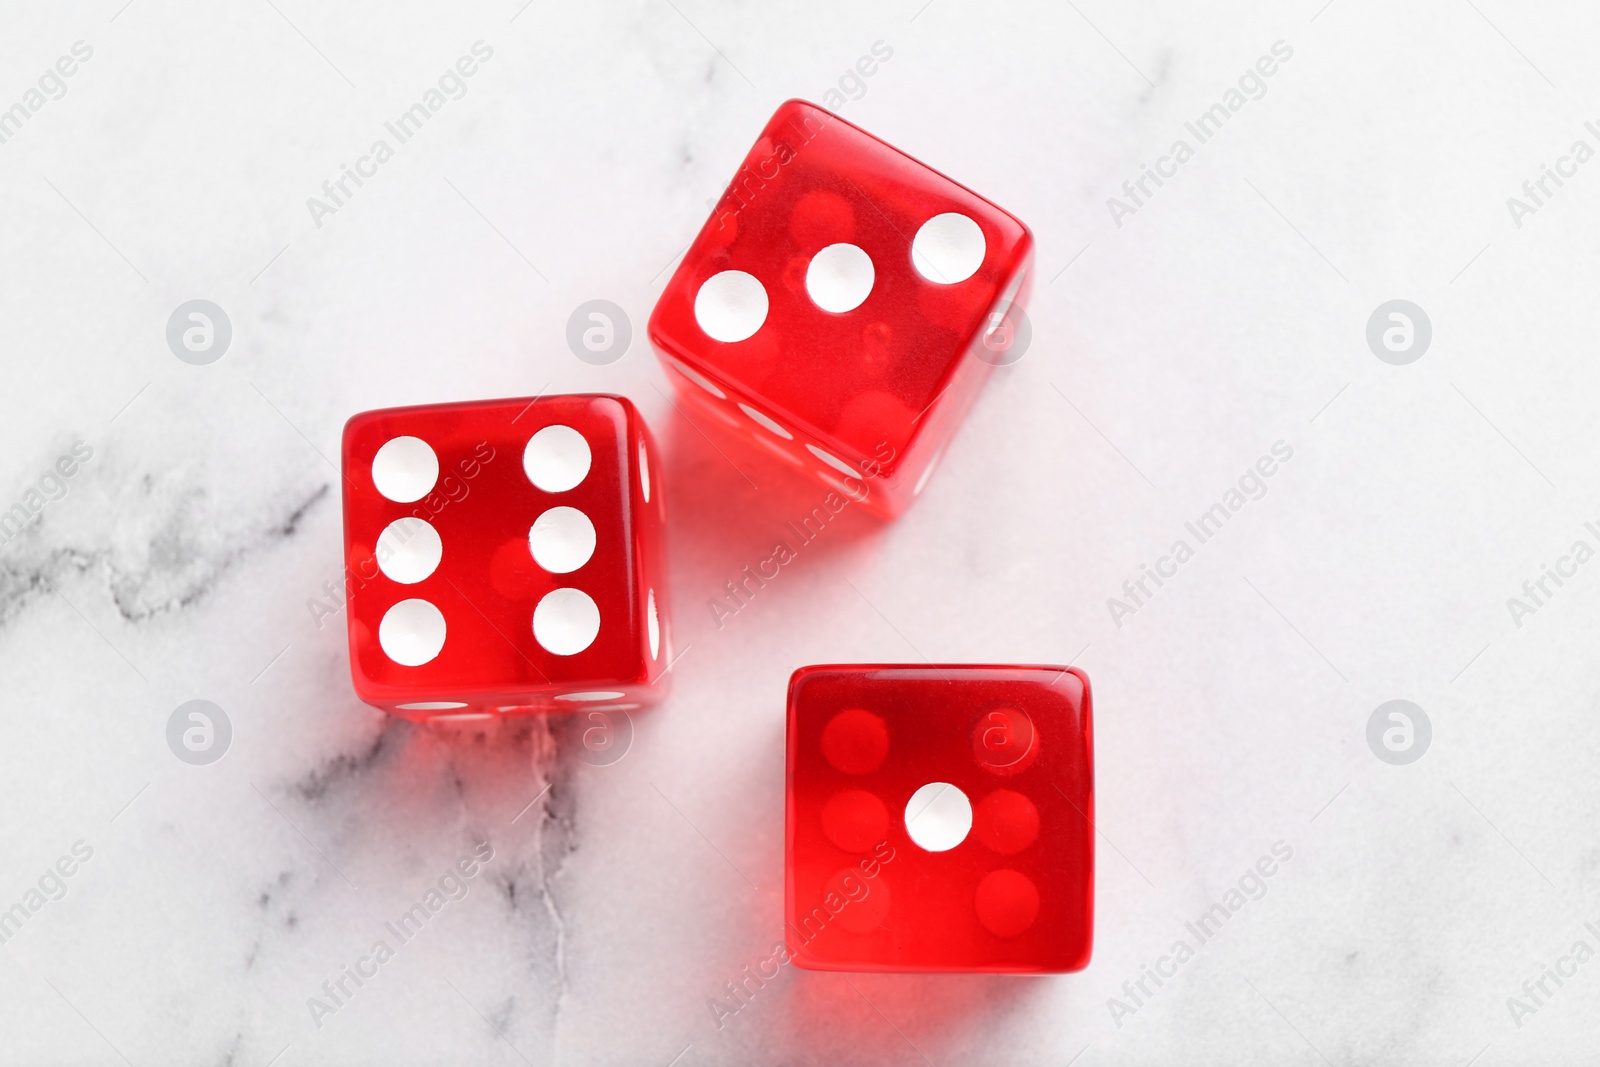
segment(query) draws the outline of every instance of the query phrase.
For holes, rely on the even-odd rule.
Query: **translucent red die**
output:
[[[885,516],[897,515],[919,493],[1012,335],[1013,321],[1030,288],[1033,238],[1022,222],[982,197],[826,110],[792,99],[775,112],[662,293],[649,321],[649,336],[683,396],[723,427]]]
[[[636,409],[624,398],[602,395],[569,395],[395,408],[358,413],[345,426],[342,449],[348,632],[353,683],[361,700],[409,719],[479,718],[519,712],[637,707],[663,696],[669,652],[661,535],[664,512],[652,441]]]
[[[1046,666],[913,665],[830,665],[805,667],[792,674],[788,696],[785,904],[789,949],[799,966],[819,970],[1032,973],[1074,971],[1087,966],[1092,948],[1094,831],[1091,693],[1087,677],[1078,669]]]

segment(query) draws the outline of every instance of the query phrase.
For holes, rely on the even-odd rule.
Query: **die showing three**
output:
[[[774,113],[664,290],[649,321],[649,334],[681,395],[714,425],[886,517],[896,517],[922,490],[955,431],[995,366],[983,343],[1027,297],[1033,258],[1033,236],[1018,218],[845,120],[803,101],[791,100]]]

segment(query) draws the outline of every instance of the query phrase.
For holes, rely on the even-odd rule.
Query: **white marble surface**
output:
[[[98,1],[4,6],[0,108],[10,107],[78,40],[94,53],[0,148],[1,510],[19,502],[79,440],[93,453],[25,531],[0,547],[0,906],[28,914],[0,951],[0,1062],[20,1064],[516,1063],[719,1064],[1553,1063],[1593,1056],[1600,962],[1587,961],[1535,1003],[1522,989],[1600,925],[1600,563],[1588,563],[1520,621],[1506,603],[1598,522],[1594,279],[1600,163],[1583,166],[1518,226],[1505,202],[1600,120],[1592,5],[1481,0],[981,4],[972,0],[760,5],[698,0],[560,4]],[[842,113],[994,198],[1033,225],[1041,248],[1031,350],[993,380],[922,500],[892,527],[848,516],[719,630],[705,601],[769,545],[811,491],[769,468],[747,484],[670,407],[642,325],[669,268],[772,107],[791,94],[818,100],[879,40],[894,51]],[[544,389],[623,392],[640,404],[665,445],[679,666],[673,699],[636,721],[631,751],[611,767],[577,762],[570,724],[544,720],[492,736],[428,733],[361,706],[350,689],[341,616],[318,628],[307,603],[340,574],[337,435],[350,412],[389,404],[528,394]],[[719,1029],[707,1004],[780,936],[783,682],[808,661],[921,659],[1079,662],[1097,686],[1100,851],[1096,958],[1084,974],[1038,979],[781,974]],[[479,39],[494,52],[454,99],[319,228],[305,205]],[[1120,627],[1106,605],[1279,440],[1294,457]],[[1119,228],[1106,205],[1279,40],[1294,55]],[[494,858],[330,1018],[307,1003],[483,841]],[[1150,997],[1124,992],[1279,840],[1294,856]],[[628,309],[636,339],[617,364],[582,364],[563,342],[571,310],[598,297]],[[1431,349],[1408,367],[1380,362],[1363,336],[1372,310],[1395,297],[1421,304],[1434,325]],[[168,716],[189,699],[214,700],[233,724],[229,751],[209,767],[180,763],[164,740]],[[167,316],[195,297],[225,308],[234,338],[219,362],[191,367],[167,350]],[[1433,745],[1409,766],[1380,763],[1364,739],[1372,709],[1400,697],[1426,709]]]

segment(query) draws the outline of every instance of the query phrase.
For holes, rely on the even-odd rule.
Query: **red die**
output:
[[[345,426],[342,448],[350,658],[355,689],[363,701],[410,719],[481,718],[501,713],[642,705],[661,696],[668,653],[661,541],[663,509],[651,442],[640,415],[626,398],[599,395],[571,395],[385,409],[357,414]]]
[[[819,970],[1034,973],[1079,970],[1088,964],[1092,942],[1094,836],[1091,698],[1087,676],[1073,668],[957,665],[836,665],[803,667],[791,676],[788,704],[785,904],[790,950],[799,966]]]
[[[1032,263],[1033,236],[1019,220],[976,194],[829,112],[801,101],[788,101],[774,114],[671,279],[652,313],[648,332],[684,396],[765,449],[890,518],[904,510],[921,489],[997,358],[996,337],[1011,337],[1006,312],[1025,303]]]

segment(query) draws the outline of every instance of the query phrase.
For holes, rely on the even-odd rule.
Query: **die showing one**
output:
[[[1026,303],[1034,240],[1024,224],[994,204],[844,120],[804,101],[790,100],[773,115],[664,290],[650,318],[649,334],[682,395],[745,439],[888,518],[900,513],[921,490],[994,365],[1006,360],[1003,343],[1015,324],[1008,313]]]
[[[1073,668],[1037,666],[919,665],[829,665],[804,667],[791,676],[788,697],[785,905],[789,950],[799,966],[818,970],[1041,973],[1080,970],[1088,964],[1092,945],[1094,836],[1091,696],[1087,676]]]
[[[396,408],[359,413],[347,422],[342,443],[348,631],[353,682],[360,699],[398,716],[420,720],[490,717],[506,713],[639,707],[663,696],[669,652],[661,536],[664,514],[653,444],[636,408],[624,398],[602,395],[567,395]]]

